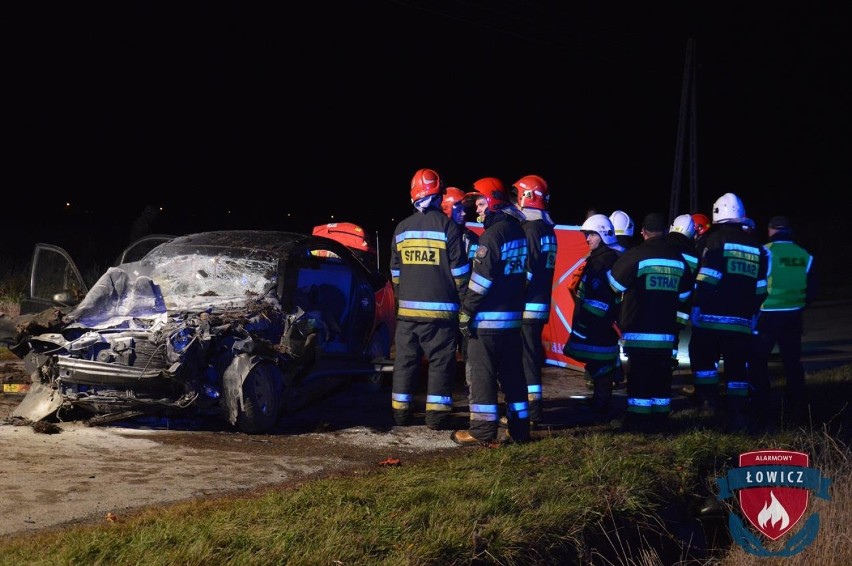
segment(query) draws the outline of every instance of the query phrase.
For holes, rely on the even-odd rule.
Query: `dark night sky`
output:
[[[220,228],[277,228],[303,230],[330,219],[351,220],[390,236],[394,221],[409,213],[408,183],[416,168],[433,167],[448,184],[466,188],[482,176],[497,176],[509,184],[528,172],[542,175],[551,186],[551,213],[559,224],[578,224],[590,204],[607,213],[621,207],[638,219],[651,210],[668,213],[686,43],[693,37],[697,56],[697,138],[699,209],[709,215],[711,203],[724,192],[737,192],[762,230],[771,214],[789,214],[805,241],[822,252],[847,220],[835,203],[852,189],[849,20],[837,2],[831,8],[791,2],[729,7],[714,3],[671,2],[671,6],[604,7],[601,2],[376,0],[259,8],[254,2],[153,2],[71,3],[49,8],[26,4],[6,22],[13,28],[5,82],[13,97],[6,110],[11,149],[4,201],[34,221],[6,250],[28,254],[35,239],[74,247],[69,227],[90,246],[118,252],[133,220],[147,203],[165,207],[154,228],[173,233]],[[688,212],[688,194],[684,185],[681,212]]]

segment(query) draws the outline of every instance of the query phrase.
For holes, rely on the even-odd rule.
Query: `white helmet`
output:
[[[712,216],[713,223],[737,223],[742,222],[746,215],[745,209],[741,199],[733,193],[725,193],[714,202]]]
[[[617,235],[624,235],[632,237],[634,233],[634,222],[628,214],[620,210],[616,210],[608,217],[614,229],[614,233]]]
[[[695,225],[691,215],[689,214],[683,214],[675,218],[669,229],[669,232],[678,232],[692,239],[695,233]]]
[[[582,231],[588,231],[595,232],[599,234],[604,244],[608,245],[617,243],[616,242],[615,232],[612,223],[608,217],[602,214],[594,214],[585,220],[581,228]]]

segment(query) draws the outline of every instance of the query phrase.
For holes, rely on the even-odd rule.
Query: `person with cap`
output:
[[[468,356],[466,366],[470,418],[469,429],[452,432],[451,441],[463,446],[490,444],[498,439],[498,393],[502,389],[505,402],[509,438],[517,443],[530,440],[530,430],[526,382],[523,374],[521,329],[525,305],[526,273],[529,252],[525,232],[521,225],[524,216],[510,201],[510,195],[500,180],[494,177],[486,177],[474,182],[474,188],[480,195],[476,206],[485,227],[473,261],[471,277],[462,303],[459,326],[468,337]]]
[[[395,335],[395,354],[392,382],[392,410],[395,424],[401,426],[413,424],[413,400],[424,354],[428,363],[428,376],[425,421],[427,427],[436,430],[449,428],[453,404],[452,391],[456,373],[456,342],[461,298],[470,275],[470,265],[466,256],[460,227],[441,211],[442,189],[439,173],[431,169],[419,169],[411,180],[410,198],[415,211],[396,226],[391,244],[390,265],[391,278],[397,300],[397,325]]]
[[[619,355],[619,335],[615,326],[622,296],[613,290],[608,281],[608,273],[617,259],[621,255],[610,219],[602,214],[595,214],[584,221],[581,230],[585,236],[589,251],[579,283],[573,292],[574,306],[571,333],[563,350],[564,354],[584,364],[584,372],[588,381],[592,382],[593,394],[587,405],[596,413],[605,414],[610,413],[613,388],[613,375]]]
[[[694,403],[713,418],[723,412],[725,429],[732,432],[741,431],[746,427],[749,390],[749,379],[747,369],[750,340],[759,308],[766,295],[768,260],[767,253],[754,236],[741,229],[747,213],[741,200],[735,193],[725,193],[716,200],[713,207],[713,227],[707,234],[696,280],[691,319],[692,331],[689,346],[690,364],[695,386]],[[724,399],[720,400],[720,358],[723,363],[725,389]]]
[[[634,222],[630,216],[625,212],[621,210],[616,210],[610,214],[609,218],[614,228],[617,244],[622,248],[622,252],[635,246],[637,241],[634,238]]]
[[[630,361],[630,370],[627,383],[627,407],[622,426],[624,432],[663,432],[667,430],[671,404],[672,369],[671,354],[678,328],[677,312],[690,297],[694,282],[690,269],[680,252],[663,239],[668,225],[661,213],[649,213],[643,220],[641,234],[645,241],[623,253],[614,263],[608,275],[609,284],[615,292],[623,294],[619,318],[624,348]]]
[[[542,422],[542,401],[543,397],[542,372],[545,362],[545,354],[542,338],[544,326],[549,321],[557,251],[557,240],[553,221],[548,212],[550,193],[546,182],[540,175],[526,175],[517,180],[510,189],[512,200],[520,209],[525,219],[522,223],[528,245],[528,262],[526,272],[526,302],[523,314],[522,334],[523,342],[523,370],[527,385],[530,423],[532,427]],[[506,416],[500,418],[501,427],[507,425]]]
[[[801,361],[803,324],[803,310],[812,303],[817,293],[817,279],[813,255],[806,249],[794,241],[789,220],[784,216],[773,216],[768,223],[769,240],[764,246],[768,253],[769,261],[767,284],[767,295],[760,308],[749,367],[751,382],[753,388],[752,411],[752,425],[758,430],[769,425],[770,383],[768,360],[773,349],[777,344],[780,355],[786,384],[784,391],[784,419],[790,423],[803,424],[807,415],[807,394],[804,370]]]
[[[698,268],[698,259],[694,241],[695,225],[691,215],[683,214],[676,217],[669,228],[665,238],[673,247],[679,251],[689,266],[694,278]],[[679,337],[682,330],[688,326],[690,315],[690,305],[686,302],[677,313],[678,329],[672,354],[672,365],[674,371],[679,368],[678,356],[679,344]]]

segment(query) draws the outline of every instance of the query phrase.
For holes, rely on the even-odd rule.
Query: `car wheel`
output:
[[[372,337],[366,351],[366,355],[369,360],[379,359],[385,359],[389,356],[388,333],[387,329],[383,327],[377,330]],[[368,375],[367,380],[367,384],[370,391],[379,391],[387,381],[387,372],[377,371]]]
[[[279,417],[283,398],[283,377],[279,369],[271,364],[263,363],[255,366],[243,382],[242,389],[243,402],[242,408],[238,410],[236,425],[241,432],[252,434],[266,432],[274,426]]]

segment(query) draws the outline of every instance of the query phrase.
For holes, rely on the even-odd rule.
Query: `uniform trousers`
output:
[[[470,422],[469,433],[480,441],[490,442],[496,439],[498,430],[498,391],[502,390],[505,400],[509,435],[514,441],[524,442],[530,439],[528,406],[526,381],[523,374],[522,357],[522,339],[520,329],[509,329],[492,333],[478,333],[469,337],[466,370],[466,379],[469,392]]]

